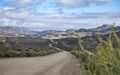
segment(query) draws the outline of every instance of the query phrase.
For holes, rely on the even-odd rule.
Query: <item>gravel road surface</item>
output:
[[[0,61],[0,75],[81,75],[80,72],[80,68],[79,70],[80,65],[79,64],[79,60],[77,59],[72,55],[68,52],[64,51],[63,52],[55,53],[57,54],[52,54],[47,56],[39,57],[31,57],[15,58],[1,58]]]

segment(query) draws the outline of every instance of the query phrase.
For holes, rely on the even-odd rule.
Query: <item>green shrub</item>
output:
[[[99,42],[100,42],[98,46],[97,46],[95,51],[93,52],[91,52],[87,50],[85,50],[80,42],[79,40],[79,44],[81,48],[81,50],[74,50],[70,52],[80,58],[84,57],[85,54],[87,57],[86,61],[82,63],[82,75],[120,75],[120,40],[117,35],[116,32],[115,33],[113,26],[112,29],[110,30],[112,30],[110,35],[105,39],[103,41],[103,38],[99,37],[98,38]]]
[[[7,56],[10,57],[15,57],[20,56],[20,52],[15,50],[8,50],[7,52]]]
[[[73,50],[70,52],[78,58],[82,58],[85,54],[86,53],[80,50]]]
[[[28,56],[28,51],[26,50],[20,50],[21,57]]]
[[[28,50],[24,50],[18,49],[20,50],[0,50],[0,57],[27,57],[38,56],[42,56],[54,53],[58,52],[60,51],[54,50],[36,50],[32,49]]]
[[[60,51],[54,50],[48,50],[48,54],[55,53],[59,52]]]
[[[99,38],[100,44],[96,47],[96,51],[94,52],[90,52],[86,50],[82,50],[88,54],[87,61],[83,63],[83,69],[82,67],[83,73],[83,75],[120,75],[120,40],[117,36],[115,32],[112,32],[106,40],[106,41],[99,37],[98,40]],[[113,46],[115,41],[116,41],[117,47],[115,47]]]
[[[0,57],[8,56],[7,55],[7,51],[5,51],[1,49],[0,50]]]
[[[28,50],[28,55],[31,56],[37,56],[37,51],[35,50]]]
[[[85,69],[90,73],[87,75],[120,75],[120,59],[119,61],[120,57],[120,41],[116,35],[114,35],[119,46],[118,48],[114,48],[113,45],[112,37],[110,34],[110,37],[106,40],[108,41],[103,41],[102,39],[100,44],[96,49],[96,53],[93,54],[95,55],[89,55],[87,61],[84,65]]]

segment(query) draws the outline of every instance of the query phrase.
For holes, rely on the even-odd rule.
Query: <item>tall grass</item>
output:
[[[102,40],[104,39],[100,37],[98,38],[100,43],[96,48],[95,52],[91,52],[87,50],[84,49],[80,43],[80,45],[82,48],[83,49],[75,54],[80,53],[78,54],[80,57],[81,53],[85,52],[83,53],[87,53],[87,60],[83,63],[82,70],[83,75],[120,75],[120,40],[116,34],[115,30],[114,32],[113,30],[107,39],[106,37],[106,40]],[[74,51],[73,53],[75,53]]]

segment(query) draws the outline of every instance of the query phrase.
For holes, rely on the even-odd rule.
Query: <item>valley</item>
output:
[[[120,0],[0,0],[0,75],[120,75]]]
[[[80,58],[75,58],[80,56],[77,56],[75,57],[73,52],[73,56],[70,52],[74,50],[81,51],[81,48],[79,44],[80,41],[85,50],[87,50],[91,52],[94,52],[99,43],[97,35],[101,36],[105,41],[106,39],[109,35],[108,33],[111,33],[109,29],[110,29],[109,27],[105,26],[103,26],[102,31],[105,31],[104,35],[102,32],[99,34],[96,33],[95,28],[92,32],[90,29],[84,30],[86,29],[81,29],[76,31],[70,30],[65,33],[66,32],[58,32],[46,33],[43,35],[32,35],[16,36],[12,35],[8,36],[1,36],[0,39],[0,74],[3,75],[26,75],[74,75],[83,75],[80,73],[82,73],[80,69],[81,62]],[[119,30],[115,31],[118,36],[120,39],[120,34],[119,27],[115,27]],[[117,46],[115,42],[114,46]]]

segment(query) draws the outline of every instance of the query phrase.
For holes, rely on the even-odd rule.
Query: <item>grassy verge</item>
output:
[[[9,50],[3,51],[5,50],[0,50],[0,57],[26,57],[39,56],[49,55],[50,54],[60,52],[56,50],[36,50],[32,49],[34,50]]]
[[[120,75],[120,40],[117,36],[115,32],[111,34],[110,35],[106,40],[104,40],[101,38],[99,38],[100,44],[96,47],[96,51],[95,52],[91,52],[87,50],[86,51],[83,47],[83,50],[78,50],[78,51],[76,50],[72,51],[72,54],[76,55],[76,56],[81,58],[82,60],[84,56],[87,56],[86,60],[84,60],[86,61],[82,63],[82,69],[83,75]]]

